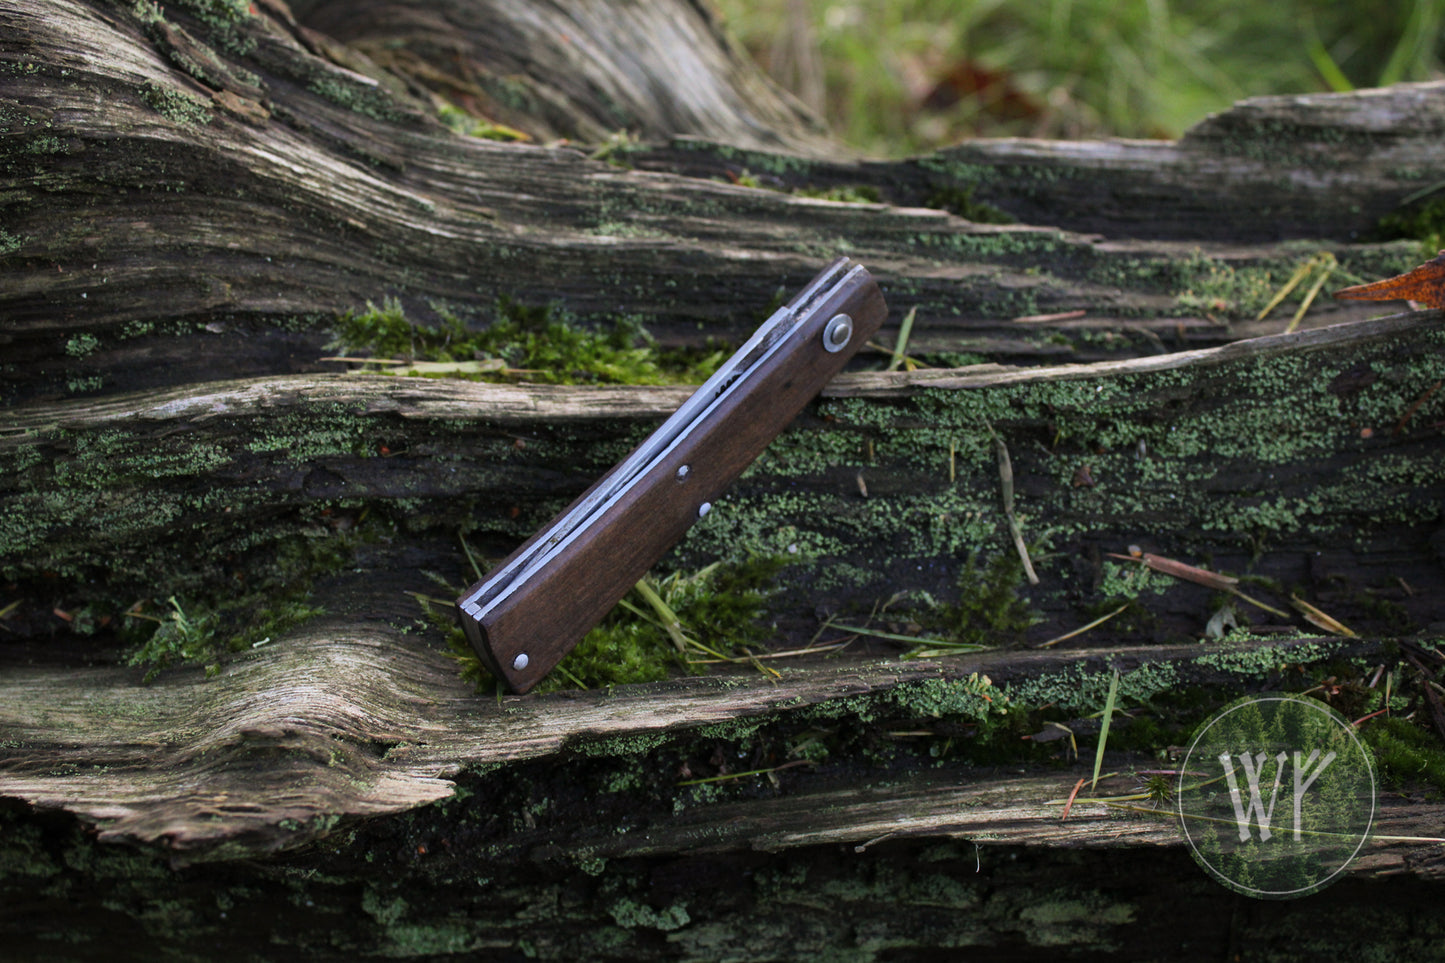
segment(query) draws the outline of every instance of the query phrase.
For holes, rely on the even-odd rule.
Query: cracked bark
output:
[[[742,745],[753,732],[784,743],[827,717],[870,732],[928,730],[966,740],[969,726],[931,718],[915,695],[983,671],[997,684],[1152,666],[1215,693],[1282,680],[1200,664],[1208,592],[1180,583],[1141,598],[1149,618],[1041,653],[1018,648],[936,662],[902,662],[884,645],[787,669],[776,687],[748,675],[496,701],[467,692],[435,639],[402,631],[417,613],[401,589],[432,590],[418,569],[460,569],[456,528],[499,555],[578,491],[686,395],[686,389],[484,385],[339,373],[321,362],[336,313],[395,295],[421,320],[442,303],[484,326],[500,297],[561,306],[588,325],[632,314],[670,346],[741,338],[768,304],[841,252],[882,278],[895,315],[917,308],[911,351],[991,361],[971,368],[845,375],[790,430],[667,564],[703,565],[744,541],[767,549],[802,541],[819,576],[793,577],[775,605],[780,647],[808,639],[828,612],[861,612],[892,591],[948,593],[971,553],[1008,554],[989,431],[1009,444],[1026,532],[1041,543],[1032,644],[1080,625],[1127,545],[1300,589],[1364,638],[1239,644],[1291,665],[1346,657],[1384,663],[1403,637],[1441,622],[1440,499],[1440,315],[1422,311],[1369,322],[1370,305],[1318,304],[1293,336],[1251,309],[1318,250],[1368,279],[1417,262],[1414,246],[1365,240],[1381,216],[1440,177],[1441,86],[1245,102],[1172,144],[985,142],[894,163],[847,157],[731,52],[700,5],[641,3],[604,35],[589,4],[513,5],[169,7],[14,1],[0,5],[0,321],[7,405],[0,431],[0,567],[7,581],[0,761],[14,889],[33,877],[94,893],[44,860],[104,861],[115,841],[188,865],[263,857],[262,877],[296,865],[335,874],[395,840],[397,878],[422,880],[416,848],[470,837],[446,873],[485,851],[502,876],[536,865],[695,866],[760,849],[794,851],[823,877],[827,846],[897,854],[954,837],[1033,851],[1173,852],[1169,826],[1082,806],[1060,824],[1044,802],[1066,795],[1078,768],[1016,775],[960,762],[888,775],[859,755],[786,771],[753,799],[698,805],[675,787],[677,765]],[[266,573],[269,554],[297,539],[328,539],[369,513],[397,527],[314,588],[329,614],[226,663],[217,679],[179,668],[146,685],[103,640],[64,632],[53,614],[97,591],[113,599],[217,590]],[[437,95],[534,135],[596,142],[621,127],[643,136],[610,144],[611,164],[571,145],[504,144],[458,135],[434,118]],[[1381,845],[1356,865],[1357,880],[1438,877],[1433,850]],[[371,894],[369,940],[400,954],[407,920],[440,934],[445,908],[401,910]],[[598,893],[547,953],[601,954],[572,928],[620,919],[614,892]],[[1382,809],[1396,835],[1431,835],[1439,805],[1401,794]],[[691,85],[656,96],[674,48],[636,37],[689,36]],[[589,59],[558,61],[559,17],[589,33]],[[988,203],[1023,223],[981,225],[942,208]],[[878,203],[838,203],[787,190],[871,187]],[[607,795],[590,784],[648,771],[658,786]],[[71,837],[49,814],[73,817],[105,843]],[[589,810],[633,807],[626,834]],[[357,893],[326,892],[327,905],[355,913]],[[640,56],[640,73],[614,70],[619,48]],[[484,806],[438,805],[460,785]]]

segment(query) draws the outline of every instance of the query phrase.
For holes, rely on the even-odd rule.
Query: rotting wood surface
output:
[[[1199,209],[1166,240],[1147,240],[1137,225],[1063,225],[1073,200],[1046,187],[1016,225],[980,224],[916,204],[971,191],[982,175],[1007,183],[1096,184],[1097,154],[1146,149],[1129,145],[1054,147],[1047,174],[1031,179],[1010,151],[1038,152],[1040,145],[999,145],[996,159],[928,171],[928,185],[890,193],[888,182],[918,179],[914,162],[819,173],[819,187],[845,180],[876,188],[896,204],[842,203],[694,177],[611,166],[573,147],[500,143],[452,133],[392,77],[364,60],[339,63],[271,5],[212,23],[180,6],[154,21],[94,0],[57,0],[0,6],[0,34],[19,40],[4,49],[0,91],[10,122],[0,141],[10,178],[0,265],[11,280],[0,292],[0,329],[8,338],[7,399],[155,387],[225,377],[316,369],[335,314],[395,294],[421,319],[443,303],[484,324],[503,295],[525,304],[556,304],[588,322],[632,315],[670,345],[744,335],[770,304],[840,253],[864,262],[884,285],[897,318],[917,307],[914,350],[988,356],[995,361],[1092,360],[1216,344],[1266,332],[1252,314],[1302,259],[1327,249],[1360,281],[1399,272],[1416,256],[1413,245],[1359,243],[1364,229],[1401,198],[1445,175],[1431,164],[1433,88],[1401,88],[1388,95],[1254,102],[1209,123],[1276,137],[1312,137],[1332,123],[1360,132],[1325,165],[1319,143],[1299,154],[1258,143],[1204,152],[1210,163],[1195,169],[1183,150],[1166,191],[1143,160],[1120,164],[1100,203],[1120,212],[1157,210],[1158,196],[1186,196]],[[1296,206],[1349,213],[1354,220],[1268,234],[1252,220],[1273,209],[1257,192],[1269,181],[1291,184]],[[1324,304],[1311,324],[1368,316],[1358,305]],[[1013,319],[1080,311],[1085,315],[1045,330]],[[769,166],[810,171],[807,158],[778,153]]]
[[[772,681],[760,677],[695,679],[603,692],[478,699],[436,648],[386,627],[328,619],[235,662],[217,680],[189,671],[146,686],[130,670],[38,666],[10,671],[0,688],[5,738],[26,750],[4,768],[5,794],[40,808],[71,811],[97,827],[103,840],[160,845],[182,864],[297,848],[331,832],[340,820],[398,813],[449,798],[458,778],[481,772],[493,790],[525,778],[525,767],[550,759],[575,767],[579,784],[597,778],[595,768],[643,766],[671,745],[727,740],[768,727],[799,728],[847,717],[926,720],[919,707],[968,691],[958,684],[976,674],[989,676],[997,699],[1012,685],[1076,671],[1156,674],[1166,669],[1183,685],[1223,684],[1250,676],[1217,658],[1221,647],[1201,644],[1127,649],[988,653],[943,662],[815,660]],[[819,764],[817,774],[792,772],[786,790],[764,798],[694,809],[634,807],[621,826],[552,818],[547,831],[497,835],[487,842],[494,858],[516,861],[571,847],[599,858],[747,849],[781,850],[830,842],[857,845],[885,836],[957,837],[992,843],[1091,847],[1180,845],[1171,810],[1080,801],[1063,821],[1061,804],[1074,781],[1070,773],[1033,769],[1021,777],[951,765],[935,772],[866,772]],[[1299,640],[1279,644],[1247,643],[1222,647],[1241,665],[1259,651],[1282,666],[1324,644],[1333,656],[1382,657],[1378,643]],[[1445,860],[1417,845],[1379,843],[1362,870],[1440,875]],[[1377,835],[1422,836],[1441,815],[1440,805],[1392,797],[1381,814]],[[1089,796],[1121,795],[1139,788],[1127,775],[1111,778]]]
[[[1047,618],[1029,633],[1034,642],[1083,623],[1085,607],[1109,600],[1100,578],[1134,578],[1098,556],[1139,540],[1156,552],[1211,557],[1224,570],[1248,567],[1298,587],[1342,622],[1377,638],[1389,632],[1360,598],[1386,599],[1418,625],[1437,620],[1441,585],[1429,524],[1440,499],[1439,430],[1381,431],[1376,444],[1340,409],[1339,379],[1366,367],[1382,377],[1347,394],[1357,411],[1403,411],[1401,400],[1380,405],[1375,391],[1411,399],[1428,374],[1407,374],[1411,363],[1439,358],[1437,315],[1420,313],[1234,344],[1191,354],[1052,369],[857,374],[838,380],[821,406],[850,405],[791,430],[715,510],[717,531],[704,526],[684,543],[683,555],[717,557],[749,532],[762,550],[783,536],[809,546],[816,573],[884,571],[884,581],[802,576],[777,616],[781,625],[806,624],[819,598],[854,613],[885,591],[940,589],[960,566],[960,544],[1008,553],[988,426],[1015,447],[1019,506],[1032,530],[1055,532],[1034,601]],[[940,672],[978,671],[967,658],[947,670],[919,662],[822,672],[774,688],[753,679],[691,689],[687,709],[660,690],[629,695],[509,699],[499,714],[486,699],[466,694],[441,653],[371,624],[374,613],[399,613],[395,576],[373,587],[366,576],[333,597],[343,617],[262,647],[209,682],[184,673],[142,686],[138,670],[41,667],[16,674],[4,718],[8,743],[25,747],[7,765],[6,793],[84,815],[115,837],[167,843],[188,856],[294,846],[340,817],[399,811],[448,796],[447,773],[540,755],[574,754],[577,740],[649,739],[659,731],[767,716],[784,706],[889,689]],[[659,418],[679,399],[676,391],[499,386],[372,376],[293,377],[32,408],[4,443],[8,457],[58,479],[88,469],[95,500],[68,503],[69,516],[42,520],[48,483],[22,484],[8,496],[12,515],[30,515],[38,527],[30,554],[44,566],[84,571],[89,558],[106,557],[113,577],[167,578],[156,559],[189,554],[180,542],[159,553],[169,534],[204,524],[226,552],[216,521],[152,517],[144,499],[161,480],[131,467],[174,436],[197,450],[250,452],[207,468],[206,498],[233,485],[235,537],[284,536],[292,512],[324,497],[319,486],[363,491],[373,510],[403,516],[414,499],[497,507],[534,490],[536,477],[582,461],[594,434],[527,446],[543,462],[507,466],[445,465],[418,491],[419,463],[348,451],[302,454],[292,445],[255,444],[299,411],[309,424],[348,412],[369,439],[422,446],[431,462],[442,444],[453,459],[489,436]],[[1198,635],[1208,615],[1207,592],[1183,582],[1139,594],[1158,625]],[[1055,675],[1082,656],[1066,649],[1040,657],[1004,649],[987,657],[987,673]],[[1176,657],[1150,647],[1157,629],[1109,632],[1120,656],[1164,666]],[[1267,470],[1278,479],[1299,476],[1297,493],[1281,482],[1250,481],[1260,445],[1276,445]],[[813,498],[781,501],[768,493],[799,484],[813,488]],[[1288,437],[1259,410],[1295,410]],[[118,716],[138,727],[107,756]],[[875,479],[868,498],[849,488],[856,471]],[[104,436],[104,471],[81,462]],[[1077,463],[1095,465],[1092,487],[1074,485]],[[564,484],[543,502],[545,512],[575,494]],[[1301,662],[1338,658],[1329,647],[1305,652]],[[940,498],[950,501],[957,522],[936,518]],[[1358,498],[1364,477],[1382,486],[1368,501]],[[1101,451],[1099,433],[1133,432]],[[920,452],[930,452],[931,470],[912,468]],[[117,504],[139,506],[129,521],[114,512]],[[1397,464],[1405,474],[1393,483],[1381,464]],[[1252,678],[1295,660],[1282,654]],[[169,497],[185,505],[185,475]],[[1080,818],[1076,838],[1089,839],[1091,824]],[[866,404],[868,426],[848,422]],[[1019,391],[1054,390],[1047,402]],[[234,779],[236,755],[252,761]],[[817,440],[842,431],[846,444]]]
[[[4,612],[0,771],[7,885],[39,919],[69,899],[118,913],[141,933],[207,940],[208,915],[258,885],[369,923],[367,951],[406,955],[527,946],[558,958],[745,945],[717,921],[688,927],[680,889],[757,874],[758,901],[716,918],[760,926],[770,899],[803,906],[765,850],[798,853],[816,879],[879,898],[827,853],[891,873],[922,852],[949,865],[1056,859],[1033,904],[980,913],[987,935],[948,932],[957,945],[1063,944],[1047,919],[1067,920],[1077,945],[1105,946],[1149,899],[1120,904],[1077,892],[1067,853],[1179,863],[1166,823],[1089,803],[1059,807],[1085,767],[1058,738],[1024,764],[969,759],[990,718],[978,692],[1081,695],[1119,668],[1133,710],[1164,691],[1239,692],[1409,663],[1438,681],[1443,483],[1440,314],[1318,303],[1295,335],[1255,312],[1302,263],[1327,251],[1347,284],[1397,273],[1419,262],[1416,246],[1368,239],[1380,216],[1440,180],[1441,85],[1243,103],[1172,144],[987,142],[909,161],[874,162],[822,151],[811,133],[718,145],[738,116],[600,150],[488,142],[449,131],[435,117],[416,50],[434,50],[436,33],[387,58],[371,20],[354,48],[314,32],[313,4],[202,5],[0,1],[0,333],[5,349],[0,455],[0,567],[21,604]],[[620,690],[495,700],[467,691],[435,638],[410,632],[423,569],[461,570],[456,531],[501,555],[606,468],[685,395],[685,389],[481,385],[339,373],[321,362],[336,314],[394,295],[421,321],[442,304],[483,326],[502,297],[560,307],[588,325],[632,315],[670,346],[739,338],[776,299],[842,252],[883,278],[897,319],[917,308],[909,352],[989,365],[842,376],[664,564],[693,567],[742,549],[800,555],[774,604],[779,646],[797,647],[831,614],[860,619],[895,592],[946,598],[975,553],[984,561],[1012,553],[993,439],[1011,453],[1014,509],[1042,583],[1021,593],[1036,621],[989,653],[906,662],[884,643],[780,667],[781,679],[732,674]],[[264,585],[275,557],[301,543],[345,559],[311,593],[330,613],[205,673],[122,668],[86,603]],[[1207,591],[1108,557],[1130,548],[1260,580],[1272,603],[1294,590],[1361,636],[1323,639],[1301,616],[1250,642],[1196,643],[1216,604]],[[1356,863],[1353,893],[1439,879],[1438,848],[1391,845]],[[844,936],[807,945],[886,953],[890,921],[844,897]],[[1432,835],[1441,813],[1425,793],[1390,791],[1381,824],[1397,835]],[[1122,591],[1139,607],[1133,616],[1045,651],[1027,649],[1079,626]],[[567,908],[580,871],[598,887],[550,945],[536,900]],[[930,881],[905,916],[944,904],[953,918],[983,898]],[[571,880],[552,889],[475,883],[482,866],[505,881],[544,866]],[[1056,715],[1087,752],[1098,707],[1082,697]],[[794,188],[871,188],[879,202],[850,204],[787,192]],[[1101,790],[1129,795],[1145,756],[1130,750]],[[167,918],[151,893],[202,879],[221,896],[175,893]],[[572,102],[567,123],[596,128],[596,104]],[[355,869],[380,854],[393,889]],[[987,204],[1023,224],[978,224]],[[798,748],[822,739],[838,750],[815,760]],[[758,96],[772,123],[793,109]],[[461,928],[450,908],[466,904],[478,924]],[[384,537],[347,542],[369,520]]]

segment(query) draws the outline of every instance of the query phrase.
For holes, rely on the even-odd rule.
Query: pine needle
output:
[[[1061,817],[1061,821],[1066,820],[1080,790],[1085,785],[1085,780],[1081,778],[1077,781],[1067,799]]]
[[[1132,602],[1127,602],[1114,610],[1081,627],[1040,644],[1036,648],[1047,648],[1082,634],[1094,628],[1115,617],[1128,609]]]
[[[484,569],[472,552],[465,539],[459,530],[458,537],[465,554],[479,582],[484,576]]]

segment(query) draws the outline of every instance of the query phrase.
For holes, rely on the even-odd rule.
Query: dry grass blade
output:
[[[838,631],[895,641],[906,642],[948,651],[975,651],[987,649],[987,646],[975,643],[952,642],[945,640],[890,632],[846,625],[833,624],[832,628]]]
[[[756,661],[802,657],[806,656],[831,653],[847,647],[848,643],[840,643],[832,645],[812,646],[798,649],[776,652],[750,653],[748,657],[732,657],[719,655],[717,658],[689,660],[689,664],[699,665],[729,663],[751,663]]]
[[[1370,283],[1351,286],[1334,292],[1332,296],[1338,299],[1377,300],[1407,300],[1419,302],[1430,308],[1445,308],[1445,252],[1441,252],[1439,256],[1402,275]]]
[[[1193,566],[1171,559],[1147,553],[1138,556],[1109,553],[1109,557],[1138,562],[1155,571],[1228,593],[1260,609],[1280,618],[1290,618],[1288,613],[1259,601],[1244,593],[1237,587],[1239,579]]]
[[[1082,634],[1098,626],[1124,612],[1133,603],[1127,602],[1114,610],[1081,627],[1040,644],[1035,648],[1047,648]]]
[[[683,632],[680,618],[644,578],[636,584],[635,590],[659,617],[656,623],[663,629],[672,641],[678,652],[685,652],[691,641]],[[648,617],[631,605],[626,605],[630,610],[642,617]],[[618,604],[625,604],[625,599]]]
[[[1298,266],[1290,278],[1257,315],[1255,320],[1260,321],[1267,317],[1304,279],[1314,267],[1313,258]]]
[[[337,356],[318,359],[327,362],[340,362],[379,366],[379,373],[394,375],[416,374],[421,375],[461,375],[505,372],[509,370],[506,363],[500,359],[490,359],[459,361],[408,361],[404,359]]]
[[[990,427],[989,431],[996,447],[1003,505],[1013,543],[1020,558],[1027,578],[1031,585],[1038,585],[1040,581],[1035,571],[1021,532],[1021,527],[1014,512],[1014,479],[1010,456],[1005,442]]]
[[[1168,558],[1147,553],[1138,556],[1108,553],[1109,557],[1141,563],[1155,571],[1221,591],[1232,592],[1238,584],[1239,579],[1193,566]]]
[[[1013,317],[1011,323],[1029,324],[1040,323],[1051,323],[1060,321],[1080,319],[1086,317],[1087,311],[1083,309],[1070,311]]]
[[[995,444],[998,462],[1003,507],[1006,515],[1012,516],[1014,511],[1014,480],[1010,456],[1005,442],[990,429],[990,434]]]
[[[816,765],[813,760],[802,759],[790,761],[775,767],[726,774],[677,782],[677,786],[681,787],[714,783],[765,775],[796,767]]]
[[[1291,333],[1295,331],[1303,317],[1336,267],[1337,263],[1333,255],[1328,253],[1318,257],[1318,263],[1323,267],[1320,275],[1307,292],[1290,323],[1285,329],[1285,333]]]
[[[459,530],[458,535],[458,539],[477,580],[479,581],[484,578],[484,569],[475,556]]]
[[[1333,634],[1357,638],[1358,634],[1316,607],[1294,595],[1291,595],[1291,604],[1312,624]]]

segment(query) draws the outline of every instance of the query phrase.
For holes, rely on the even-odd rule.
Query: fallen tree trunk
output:
[[[1320,638],[1041,652],[997,651],[943,662],[814,660],[777,678],[682,679],[668,684],[528,699],[479,700],[437,648],[392,629],[333,617],[232,664],[218,680],[193,671],[142,687],[127,669],[31,667],[10,672],[4,683],[7,737],[24,743],[25,754],[5,769],[6,794],[42,809],[73,812],[98,828],[100,840],[163,846],[179,866],[299,848],[372,815],[400,813],[450,798],[459,783],[495,801],[507,800],[549,768],[573,784],[547,803],[546,831],[519,833],[493,827],[485,846],[498,862],[667,855],[736,849],[782,850],[828,843],[864,843],[884,835],[967,838],[981,842],[1070,847],[1181,846],[1172,809],[1116,810],[1087,798],[1068,821],[1058,819],[1074,778],[1042,769],[1003,777],[969,766],[963,747],[944,772],[890,771],[847,759],[816,762],[772,782],[745,780],[709,793],[668,777],[678,758],[732,772],[740,767],[695,755],[771,743],[775,749],[817,725],[865,727],[872,720],[926,727],[894,738],[919,743],[968,733],[994,713],[1027,712],[1040,690],[1085,687],[1117,669],[1132,703],[1153,699],[1170,686],[1249,686],[1288,666],[1348,658],[1383,659],[1379,643]],[[1361,868],[1368,873],[1415,873],[1434,879],[1445,873],[1445,854],[1383,838]],[[1377,836],[1428,836],[1443,814],[1438,802],[1396,797],[1387,802]],[[619,824],[585,814],[601,784],[615,785],[608,818],[629,811]],[[1105,787],[1138,789],[1139,779],[1120,773]]]
[[[7,399],[145,388],[215,377],[314,369],[336,313],[396,294],[422,320],[444,303],[485,325],[502,295],[524,304],[557,304],[585,321],[637,316],[666,344],[742,335],[759,309],[840,252],[864,261],[883,280],[897,316],[916,307],[916,350],[987,355],[991,360],[1086,359],[1214,344],[1263,331],[1248,321],[1303,260],[1326,249],[1358,278],[1398,273],[1417,256],[1413,247],[1348,244],[1362,228],[1321,228],[1317,246],[1258,245],[1275,237],[1235,222],[1262,209],[1258,191],[1186,159],[1174,164],[1199,206],[1187,242],[1088,237],[1056,228],[1073,201],[1041,195],[1049,228],[970,223],[941,211],[841,202],[610,167],[569,148],[542,149],[457,135],[402,89],[339,64],[270,6],[209,20],[182,5],[168,19],[79,3],[32,3],[0,8],[0,26],[10,38],[0,90],[8,119],[0,140],[9,177],[0,267],[12,280],[0,297],[11,368]],[[1422,165],[1406,184],[1378,172],[1405,162],[1389,152],[1350,157],[1333,180],[1301,195],[1299,203],[1373,219],[1434,174]],[[972,189],[979,172],[973,164],[964,175],[929,174],[940,207]],[[1287,179],[1299,159],[1283,151],[1276,160],[1251,161],[1254,181]],[[1014,318],[1079,311],[1085,315],[1044,335]],[[1152,166],[1130,163],[1119,173],[1153,198]],[[1364,308],[1330,305],[1315,313],[1317,323],[1366,316]],[[771,167],[808,170],[805,156],[776,155]],[[1071,169],[1087,184],[1094,161],[1086,149]],[[1377,99],[1363,98],[1357,116],[1379,124]],[[1001,155],[992,167],[1006,183],[1016,160]],[[1314,109],[1306,102],[1276,105],[1285,116]],[[824,187],[855,179],[851,172],[819,179]],[[1436,102],[1423,92],[1405,91],[1403,102]],[[905,203],[927,202],[913,188],[898,196]],[[886,179],[858,167],[858,184]],[[1341,185],[1361,171],[1352,192]]]
[[[1103,788],[1129,795],[1212,708],[1245,691],[1312,690],[1352,713],[1385,759],[1384,834],[1437,836],[1441,812],[1422,789],[1438,765],[1443,481],[1440,314],[1416,311],[1374,320],[1361,304],[1314,305],[1295,334],[1258,312],[1298,269],[1336,262],[1361,281],[1412,266],[1416,245],[1361,240],[1384,214],[1437,179],[1438,87],[1247,102],[1171,145],[983,143],[915,161],[869,162],[829,152],[796,111],[733,60],[694,4],[638,4],[638,13],[698,37],[696,65],[720,96],[666,103],[604,56],[561,75],[552,36],[519,84],[549,108],[495,111],[512,68],[495,44],[589,21],[588,4],[545,6],[533,22],[506,4],[366,8],[348,21],[331,5],[177,3],[167,8],[33,0],[0,5],[0,320],[7,406],[0,430],[0,785],[6,930],[28,951],[67,931],[101,938],[109,927],[190,949],[224,933],[238,946],[286,945],[314,956],[507,950],[547,957],[773,956],[785,934],[800,956],[965,946],[1098,948],[1133,936],[1162,956],[1182,938],[1214,940],[1234,898],[1194,873],[1168,820],[1083,801],[1061,820],[1116,669],[1122,682]],[[411,595],[466,581],[466,550],[501,556],[574,496],[686,396],[687,387],[499,384],[337,372],[324,357],[341,313],[393,297],[415,325],[457,316],[473,331],[545,305],[586,327],[639,319],[665,347],[734,341],[823,261],[845,252],[882,278],[895,318],[883,345],[940,367],[845,374],[770,449],[662,566],[689,571],[751,554],[785,559],[757,663],[696,679],[496,700],[473,692]],[[1436,897],[1440,850],[1400,841],[1374,844],[1337,898],[1409,905]],[[243,651],[151,674],[125,663],[148,616],[178,645],[232,624],[243,605],[254,625]],[[599,151],[498,143],[445,127],[434,95],[542,136],[598,137],[612,108],[653,143],[617,139]],[[985,652],[907,660],[910,646],[856,631],[909,635],[950,607]],[[1272,614],[1126,559],[1143,553],[1245,577]],[[1334,903],[1318,903],[1245,929],[1313,940]],[[1199,910],[1181,932],[1153,925],[1187,899]],[[1124,880],[1102,881],[1079,867],[1079,848]],[[803,906],[824,914],[817,932],[794,932]],[[1077,637],[1059,638],[1110,611],[1115,619]],[[95,911],[77,932],[72,906]]]
[[[776,613],[809,636],[816,606],[853,613],[898,592],[948,597],[971,555],[1010,555],[1009,525],[993,435],[1011,451],[1012,495],[1029,541],[1049,554],[1037,567],[1060,577],[1028,595],[1040,612],[1032,634],[1039,642],[1082,621],[1082,611],[1122,594],[1119,564],[1102,557],[1137,542],[1150,551],[1181,554],[1319,592],[1345,623],[1385,629],[1374,598],[1418,627],[1435,622],[1441,450],[1430,390],[1440,356],[1438,314],[1424,312],[1152,358],[1055,368],[978,368],[847,375],[824,392],[829,397],[780,438],[673,554],[682,568],[740,555],[787,554],[800,563],[793,592]],[[82,585],[101,580],[110,599],[206,595],[227,584],[283,585],[297,542],[323,554],[358,550],[352,523],[371,511],[385,541],[411,540],[446,558],[460,529],[498,558],[567,503],[687,396],[688,388],[552,387],[333,374],[205,384],[145,394],[30,405],[13,413],[0,447],[6,467],[7,576],[28,580],[59,572]],[[1203,629],[1197,590],[1179,617],[1165,604],[1156,632],[1189,634]],[[82,608],[83,592],[56,604]]]

